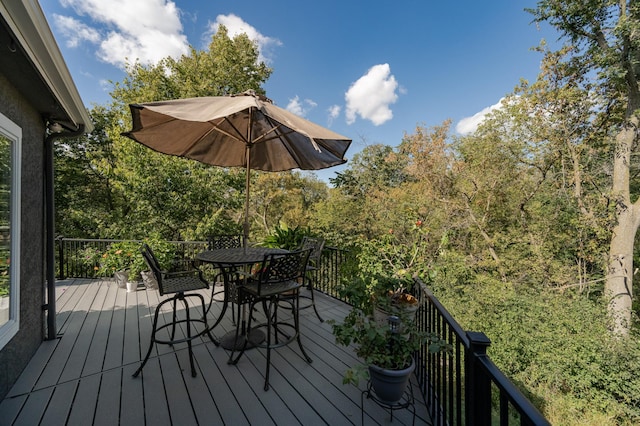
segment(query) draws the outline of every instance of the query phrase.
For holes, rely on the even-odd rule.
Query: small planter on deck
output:
[[[127,288],[127,282],[129,274],[130,273],[126,270],[122,270],[124,271],[117,271],[113,274],[116,283],[119,288]]]

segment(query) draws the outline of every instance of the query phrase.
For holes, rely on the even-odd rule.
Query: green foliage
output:
[[[337,343],[346,346],[354,344],[357,356],[363,360],[366,365],[357,365],[347,370],[342,382],[357,385],[360,378],[367,378],[368,372],[365,366],[374,365],[386,369],[396,370],[408,367],[415,352],[428,344],[428,351],[435,352],[448,349],[446,343],[435,334],[418,331],[415,325],[413,312],[402,308],[395,309],[392,316],[383,313],[381,321],[375,318],[370,309],[364,310],[355,306],[340,324],[330,321]],[[396,323],[392,327],[391,322]],[[368,294],[366,289],[364,295]]]
[[[474,285],[453,285],[448,281],[456,276],[449,271],[437,272],[433,285],[436,296],[465,330],[483,330],[493,342],[488,351],[491,358],[502,371],[515,382],[532,401],[540,401],[540,396],[544,396],[543,411],[554,424],[588,424],[588,418],[598,418],[604,413],[609,413],[611,424],[633,424],[640,420],[640,380],[634,372],[640,363],[640,346],[637,336],[621,340],[612,337],[607,327],[606,307],[583,296],[566,294],[544,290],[539,292],[517,291],[511,286],[496,280],[479,282]],[[564,423],[570,417],[573,423]]]
[[[168,271],[172,266],[176,256],[175,245],[163,239],[157,234],[156,234],[144,239],[138,246],[138,253],[143,243],[148,244],[152,250],[163,271]],[[142,271],[149,271],[149,267],[141,254],[135,256],[133,261],[129,267],[129,280],[136,281],[140,280]]]
[[[78,255],[82,263],[89,268],[89,269],[93,273],[89,276],[97,277],[103,271],[100,267],[103,253],[104,252],[93,246],[90,245],[79,251]]]
[[[341,282],[337,292],[355,308],[368,315],[372,315],[374,306],[378,305],[388,298],[389,294],[401,291],[410,291],[413,285],[413,280],[407,276],[402,277],[378,274],[372,274],[362,271],[358,266],[352,267],[347,266],[341,269]]]
[[[285,223],[281,223],[275,227],[271,234],[264,238],[260,245],[265,247],[276,248],[280,248],[288,250],[292,250],[301,246],[303,238],[311,235],[309,228],[303,229],[297,226],[293,228],[288,227]]]
[[[380,237],[361,241],[359,245],[360,249],[358,257],[362,272],[369,275],[392,276],[402,278],[410,278],[416,276],[423,278],[427,276],[433,258],[432,254],[437,248],[437,241],[433,241],[432,234],[421,219],[410,222],[410,226],[400,224],[406,228],[391,229],[384,235]]]
[[[4,249],[0,249],[0,297],[9,295],[10,291],[10,254],[9,250]]]
[[[99,273],[103,276],[109,276],[116,272],[128,270],[136,261],[136,258],[141,258],[140,249],[140,243],[135,241],[122,241],[110,244],[107,250],[100,255],[100,260]],[[90,265],[94,265],[94,252],[85,250],[85,254]]]
[[[415,325],[415,313],[421,303],[409,294],[414,283],[410,271],[402,268],[394,268],[399,264],[392,260],[402,261],[406,252],[394,243],[394,239],[385,239],[371,244],[363,244],[355,250],[353,257],[341,266],[341,282],[338,291],[341,297],[348,301],[353,307],[342,323],[330,322],[337,343],[346,346],[353,343],[356,347],[356,354],[364,361],[365,365],[358,365],[347,370],[343,379],[344,383],[358,384],[359,379],[368,377],[366,366],[373,364],[386,369],[400,369],[408,367],[412,355],[426,344],[431,352],[447,349],[446,345],[437,335],[418,331]],[[389,326],[392,319],[398,323],[393,327]],[[423,224],[419,222],[415,226],[419,227]],[[412,247],[407,250],[412,253]]]
[[[163,270],[169,270],[172,266],[175,259],[175,246],[167,241],[161,238],[159,234],[153,234],[141,241],[128,240],[115,242],[109,245],[106,251],[101,251],[92,246],[88,246],[80,252],[82,262],[87,266],[94,269],[96,276],[110,276],[119,271],[127,271],[129,281],[139,281],[141,277],[140,273],[149,269],[140,251],[143,243],[149,244],[155,255]]]

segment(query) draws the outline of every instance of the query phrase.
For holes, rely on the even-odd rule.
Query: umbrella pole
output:
[[[249,237],[249,213],[250,191],[250,162],[252,142],[252,123],[254,107],[249,107],[249,121],[247,131],[247,136],[245,148],[246,174],[245,197],[245,207],[244,224],[243,247],[247,248]]]
[[[243,230],[243,247],[247,248],[249,236],[249,213],[250,191],[250,156],[251,144],[247,144],[245,149],[246,155],[246,174],[245,197],[245,208]]]

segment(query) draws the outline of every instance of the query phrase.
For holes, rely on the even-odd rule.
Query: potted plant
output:
[[[167,241],[162,239],[158,235],[154,235],[144,239],[143,242],[148,244],[151,248],[162,269],[168,271],[174,263],[175,257],[175,246]],[[141,280],[147,289],[158,289],[158,283],[149,268],[139,250],[142,244],[138,244],[138,250],[137,254],[134,258],[129,270],[129,279]]]
[[[126,288],[126,284],[130,277],[130,269],[138,257],[142,258],[139,251],[140,243],[133,241],[121,241],[110,244],[106,251],[101,255],[100,262],[99,273],[104,276],[113,275],[117,283],[120,288]]]
[[[87,267],[87,275],[90,277],[96,277],[100,272],[100,267],[102,255],[103,253],[97,248],[91,245],[87,245],[81,250],[79,252],[80,261]]]
[[[415,312],[419,306],[419,301],[407,292],[407,283],[404,278],[376,276],[368,278],[360,277],[342,288],[343,294],[347,295],[353,307],[342,323],[332,322],[332,330],[338,344],[346,346],[355,345],[356,355],[363,360],[363,364],[350,368],[345,373],[343,382],[358,385],[360,379],[370,379],[373,390],[380,399],[392,404],[400,400],[404,393],[410,376],[415,368],[413,354],[427,344],[430,351],[436,352],[448,347],[437,335],[417,330],[415,323]],[[375,315],[376,307],[379,312]]]

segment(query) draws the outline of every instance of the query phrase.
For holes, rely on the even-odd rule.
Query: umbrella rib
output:
[[[287,140],[288,144],[283,145],[298,165],[302,164],[301,163],[300,158],[294,151],[289,148],[289,146],[293,146],[293,143],[289,137],[289,134],[295,133],[294,129],[290,132],[278,132],[278,129],[283,125],[277,121],[278,125],[279,126],[275,126],[271,129],[277,134],[273,137],[278,137],[279,134],[283,138]],[[312,138],[305,134],[309,138],[312,142],[312,144],[316,150],[320,152],[320,149]],[[270,117],[266,116],[267,121],[273,126],[272,121]],[[302,132],[297,132],[303,134]]]
[[[323,139],[314,139],[314,140],[318,145],[323,147],[326,151],[330,152],[334,157],[342,159],[342,155],[341,155],[337,152],[329,147],[323,142],[325,140]]]
[[[299,129],[291,129],[291,132],[281,132],[278,134],[287,139],[287,140],[291,145],[291,140],[287,136],[291,133],[298,133],[303,135],[309,139],[312,145],[316,151],[321,152],[320,148],[317,144],[314,138],[312,137],[306,132]],[[274,120],[269,116],[265,115],[266,120],[273,126],[274,121],[279,126],[274,126],[272,130],[276,131],[277,134],[277,129],[284,125]],[[278,138],[278,135],[274,136]]]
[[[234,124],[229,120],[227,116],[224,116],[217,124],[212,121],[208,121],[213,125],[212,131],[215,130],[220,133],[230,137],[238,142],[247,143],[246,139],[242,135],[242,134]],[[225,121],[234,129],[237,134],[237,136],[219,127]]]

